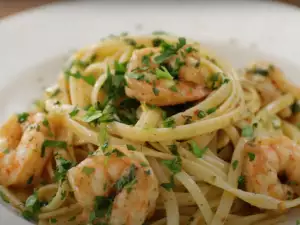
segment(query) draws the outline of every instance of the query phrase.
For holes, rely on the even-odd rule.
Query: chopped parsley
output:
[[[95,168],[87,167],[83,167],[82,170],[82,172],[89,176],[91,174],[95,171]]]
[[[196,49],[191,46],[188,46],[185,50],[186,53],[190,53],[194,51],[198,51]]]
[[[186,43],[186,39],[182,37],[181,36],[178,40],[178,42],[175,47],[175,45],[168,44],[167,42],[163,41],[162,41],[160,45],[161,49],[161,54],[155,57],[154,60],[157,64],[160,64],[164,62],[177,53],[177,51],[183,47]]]
[[[69,169],[71,169],[75,164],[72,162],[61,157],[55,160],[57,160],[57,168],[55,172],[55,180],[57,181],[64,180]]]
[[[223,82],[223,78],[222,73],[218,72],[211,74],[209,78],[209,87],[213,90],[217,89]]]
[[[171,191],[175,186],[174,180],[174,176],[173,174],[170,178],[170,182],[168,183],[162,183],[160,186],[164,188],[168,191]]]
[[[94,207],[93,211],[90,214],[89,218],[89,222],[93,223],[96,222],[97,218],[100,218],[108,220],[111,214],[113,202],[113,198],[112,197],[100,196],[96,196],[95,198]],[[105,225],[105,223],[101,223],[104,225]]]
[[[129,169],[129,171],[128,175],[125,175],[118,180],[114,185],[114,189],[115,188],[117,193],[121,192],[124,189],[122,188],[126,188],[128,189],[132,188],[133,184],[135,184],[136,180],[136,169],[137,169],[135,165],[133,164],[132,164]]]
[[[18,117],[18,122],[21,123],[26,122],[29,115],[29,113],[25,112],[22,113],[17,115]]]
[[[157,68],[156,71],[156,77],[159,79],[164,79],[173,80],[173,77],[166,68],[167,67],[162,66],[161,69]]]
[[[153,54],[149,54],[147,55],[143,55],[142,60],[142,64],[147,65],[145,66],[150,66],[150,56]]]
[[[49,122],[46,117],[42,122],[42,123],[48,130],[49,135],[53,137],[54,135],[50,127]]]
[[[205,153],[208,149],[208,147],[206,147],[202,149],[201,150],[195,141],[192,141],[189,143],[192,151],[194,155],[198,158],[202,158]]]
[[[255,155],[256,157],[255,153],[249,152],[248,151],[248,156],[250,161],[254,161],[255,159]]]
[[[115,74],[117,75],[121,75],[125,74],[126,70],[127,62],[121,63],[120,63],[117,61],[114,62]]]
[[[126,67],[127,63],[125,63],[121,66],[118,66],[118,69],[116,70],[114,76],[111,72],[110,68],[108,66],[107,69],[107,78],[103,86],[103,90],[106,92],[107,96],[107,101],[112,100],[113,102],[118,100],[122,97],[125,96],[125,90],[124,88],[126,83],[124,75],[125,73],[123,69],[123,67]]]
[[[115,111],[114,107],[108,105],[106,109],[107,110],[100,111],[102,110],[95,110],[97,109],[93,106],[90,107],[85,115],[84,114],[83,121],[89,123],[93,122],[98,123],[105,123],[114,121],[114,117],[113,114]],[[105,111],[107,112],[104,112]]]
[[[218,109],[215,107],[208,109],[206,113],[209,114],[215,113],[214,112]]]
[[[230,79],[226,78],[223,80],[223,84],[229,83],[230,81]]]
[[[9,149],[7,147],[3,152],[4,154],[8,154],[9,153]]]
[[[238,186],[239,188],[243,188],[245,184],[245,177],[246,176],[242,175],[238,177]]]
[[[132,145],[128,144],[126,145],[128,150],[135,151],[137,149]]]
[[[175,157],[171,160],[162,160],[162,162],[171,172],[175,174],[180,172],[182,167],[181,158],[178,156]]]
[[[45,155],[45,151],[47,147],[61,148],[66,150],[67,148],[67,143],[64,141],[47,140],[45,140],[42,145],[41,153],[41,157],[44,157]]]
[[[238,160],[234,160],[232,163],[232,167],[234,171],[238,166],[239,162]]]
[[[67,70],[66,72],[65,70],[65,76],[68,80],[69,77],[74,77],[76,79],[81,79],[85,81],[87,83],[92,86],[94,86],[94,85],[96,81],[95,77],[92,75],[84,76],[78,71],[74,73],[70,72],[72,71]]]
[[[69,113],[70,117],[74,117],[75,116],[79,113],[79,110],[76,105],[75,108]]]
[[[253,137],[254,131],[253,126],[248,125],[246,126],[242,129],[242,136],[245,137]]]
[[[207,115],[206,114],[203,110],[199,110],[197,114],[197,115],[199,118],[203,118]]]
[[[139,73],[131,72],[125,75],[130,78],[132,78],[138,80],[144,80],[145,76],[146,75]]]
[[[64,200],[66,196],[67,192],[66,191],[62,191],[61,194],[61,200]]]
[[[41,204],[41,203],[38,198],[38,193],[36,192],[35,191],[32,195],[27,198],[25,205],[25,209],[23,213],[22,214],[25,219],[30,220],[34,220],[39,212],[40,212]]]
[[[168,128],[175,128],[176,124],[174,118],[170,117],[166,119],[163,121],[163,127]]]

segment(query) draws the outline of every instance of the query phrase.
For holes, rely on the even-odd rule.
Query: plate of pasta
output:
[[[300,150],[300,89],[299,68],[288,53],[280,57],[271,51],[254,49],[257,44],[253,36],[251,48],[236,44],[232,39],[213,40],[217,31],[198,36],[176,30],[169,32],[157,31],[151,33],[156,27],[152,25],[141,31],[135,26],[135,34],[122,33],[102,38],[89,45],[90,38],[83,37],[70,41],[58,41],[56,47],[44,45],[43,53],[47,59],[40,63],[33,55],[19,65],[23,72],[9,78],[1,77],[0,101],[2,105],[0,135],[0,223],[26,224],[30,222],[42,225],[183,225],[300,224],[299,210],[300,200]],[[65,16],[66,8],[70,9],[70,19],[80,11],[87,19],[65,32],[55,26],[49,28],[51,32],[61,31],[62,36],[86,26],[96,16],[92,10],[102,4],[77,2],[52,5],[23,16],[23,23],[31,18],[52,18],[46,12],[57,11],[57,21]],[[9,18],[0,29],[9,33],[10,24],[17,26],[21,18]],[[279,9],[291,13],[293,9],[275,4],[259,3],[263,11],[267,7]],[[61,49],[61,45],[78,46],[70,53]],[[11,74],[15,71],[8,65],[2,70]],[[298,48],[285,43],[293,54]],[[35,45],[32,52],[40,52],[39,48]],[[26,63],[35,65],[26,69]],[[250,8],[258,3],[248,3]]]

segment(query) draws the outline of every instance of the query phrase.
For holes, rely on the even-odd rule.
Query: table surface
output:
[[[22,11],[27,9],[45,4],[52,2],[58,1],[60,0],[0,0],[0,18]],[[300,7],[300,0],[279,0],[279,1],[291,4],[296,5]]]

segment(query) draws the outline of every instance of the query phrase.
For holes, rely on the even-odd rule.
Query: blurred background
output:
[[[0,0],[0,18],[2,18],[9,15],[34,7],[43,5],[48,3],[60,1],[58,0]],[[282,2],[288,4],[294,5],[300,7],[300,0],[278,0],[276,1]]]

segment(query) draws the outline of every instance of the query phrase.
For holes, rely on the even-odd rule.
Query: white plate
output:
[[[250,62],[257,59],[265,59],[273,61],[283,68],[289,77],[300,84],[299,68],[300,50],[300,25],[300,11],[296,8],[269,2],[224,1],[212,2],[191,2],[178,1],[159,3],[115,2],[111,3],[102,1],[73,1],[45,6],[4,19],[0,23],[0,103],[2,107],[0,114],[0,122],[13,112],[25,110],[34,99],[38,97],[44,87],[55,81],[59,70],[69,51],[97,41],[110,34],[118,34],[125,31],[135,34],[143,34],[150,33],[154,30],[162,30],[195,39],[212,47],[215,52],[228,59],[236,67],[241,67]],[[0,224],[24,225],[29,223],[18,217],[11,211],[0,205]],[[300,219],[299,211],[289,218],[288,224],[295,224],[296,219]]]

